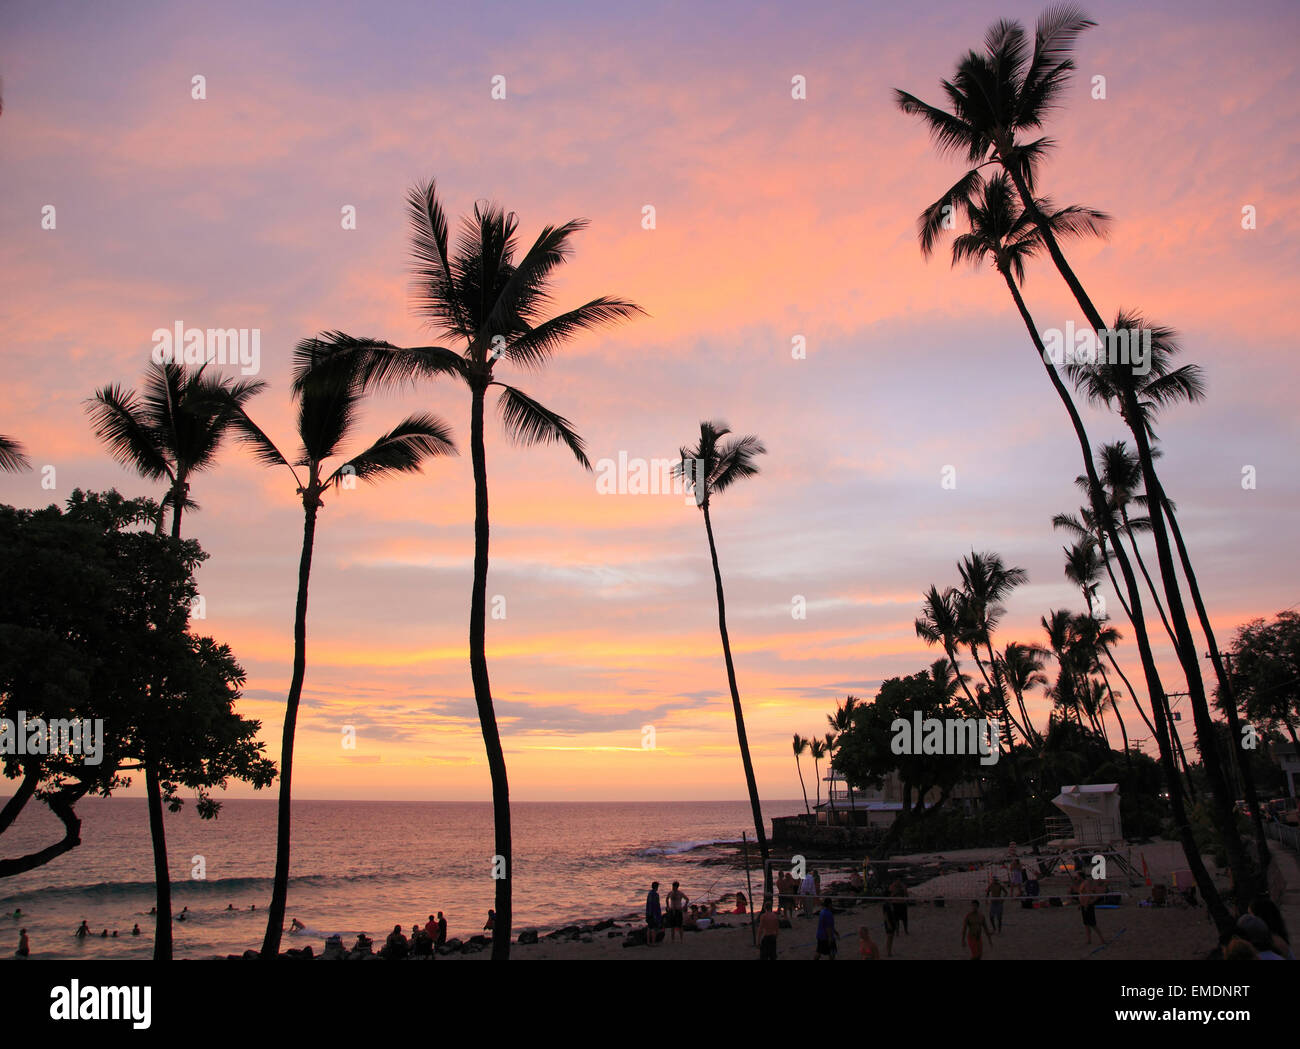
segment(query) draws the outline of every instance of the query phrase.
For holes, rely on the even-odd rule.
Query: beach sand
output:
[[[1022,909],[1018,900],[1006,902],[1002,933],[985,946],[985,960],[1199,960],[1217,945],[1217,933],[1204,906],[1155,908],[1137,906],[1150,892],[1145,886],[1127,888],[1123,879],[1112,879],[1113,890],[1130,893],[1117,909],[1097,909],[1098,925],[1109,944],[1086,943],[1079,909],[1075,906]],[[967,959],[970,954],[960,938],[962,920],[969,907],[971,878],[948,874],[915,889],[909,913],[909,933],[896,935],[892,959],[885,958],[884,922],[880,903],[836,908],[836,925],[840,935],[839,960],[858,960],[858,928],[867,924],[884,960]],[[683,942],[624,948],[623,934],[633,926],[621,923],[614,938],[608,930],[593,934],[591,941],[548,940],[512,947],[511,957],[520,960],[741,960],[758,959],[751,932],[742,915],[719,918],[733,927],[686,933]],[[792,929],[783,929],[778,939],[778,959],[812,960],[815,952],[815,918],[796,916]],[[1134,848],[1134,861],[1144,854],[1153,882],[1169,884],[1169,873],[1186,866],[1178,843],[1162,842]],[[1300,871],[1294,858],[1283,854],[1278,860],[1288,887],[1281,903],[1288,928],[1300,931]],[[969,890],[964,897],[950,896],[940,908],[932,900],[940,888]],[[1043,895],[1067,893],[1065,878],[1043,881]],[[488,960],[490,951],[467,955],[452,955],[438,960]],[[942,853],[945,860],[982,858],[981,854]],[[981,909],[987,914],[987,902],[981,896]]]

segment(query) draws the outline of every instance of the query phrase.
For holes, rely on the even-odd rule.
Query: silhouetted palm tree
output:
[[[815,805],[820,809],[820,786],[821,780],[819,768],[820,760],[825,757],[827,748],[824,739],[809,739],[809,748],[815,764],[815,776],[816,784]]]
[[[171,538],[180,539],[183,511],[194,505],[189,499],[190,476],[212,467],[222,442],[232,427],[236,411],[266,386],[262,381],[237,381],[207,373],[205,365],[193,370],[175,362],[150,364],[141,394],[115,385],[100,388],[87,403],[95,433],[118,462],[150,480],[166,480],[169,486],[161,504],[155,530],[161,533],[166,506],[172,506]],[[171,897],[164,822],[162,785],[157,770],[146,755],[144,762],[148,808],[154,856],[157,904],[154,960],[172,959]]]
[[[920,616],[915,619],[914,626],[917,636],[931,645],[939,644],[947,655],[955,680],[965,694],[968,705],[965,712],[968,717],[979,717],[982,712],[980,704],[970,690],[965,676],[961,672],[957,657],[958,645],[962,638],[962,628],[957,590],[948,587],[941,593],[933,584],[924,595]]]
[[[323,504],[322,496],[331,489],[354,484],[356,478],[373,484],[392,474],[418,472],[427,458],[456,453],[449,427],[435,416],[424,414],[410,416],[331,472],[325,463],[339,454],[353,437],[357,414],[363,399],[358,356],[350,355],[341,365],[352,370],[351,381],[310,381],[311,371],[321,364],[324,351],[314,339],[299,344],[295,354],[295,377],[304,381],[298,391],[296,422],[299,450],[291,462],[241,408],[236,418],[237,431],[263,465],[286,467],[292,474],[305,512],[295,611],[293,668],[283,729],[276,844],[276,866],[261,959],[278,959],[286,907],[290,862],[292,769],[297,718],[305,677],[308,592],[318,514]],[[304,468],[301,476],[294,465]]]
[[[724,592],[710,515],[713,497],[725,491],[738,481],[754,476],[759,472],[755,458],[766,451],[758,438],[750,435],[728,439],[731,432],[722,422],[701,421],[699,443],[693,448],[681,448],[677,470],[702,511],[714,574],[720,632],[739,745],[764,873],[764,903],[770,903],[772,891],[772,874],[769,859],[769,847],[746,732],[726,623]]]
[[[1034,735],[1029,742],[1036,746],[1041,744],[1041,736],[1033,726],[1024,698],[1029,690],[1036,687],[1047,687],[1050,681],[1041,673],[1044,663],[1041,649],[1011,641],[1005,647],[998,660],[1003,679],[1015,696],[1024,722]]]
[[[30,468],[30,462],[21,443],[11,437],[0,435],[0,470],[8,472],[19,472]]]
[[[806,793],[806,787],[803,779],[800,759],[802,754],[809,749],[809,741],[796,732],[793,736],[793,750],[807,814],[811,814]]]
[[[476,204],[472,216],[465,218],[455,251],[449,247],[447,221],[433,181],[414,187],[407,198],[412,240],[414,306],[430,327],[457,346],[399,347],[384,341],[331,332],[318,340],[327,347],[361,355],[359,373],[364,387],[396,385],[420,379],[448,377],[462,381],[470,392],[470,441],[475,490],[475,552],[469,628],[471,678],[492,782],[497,869],[492,959],[507,960],[511,944],[513,867],[508,778],[491,692],[486,655],[486,587],[489,556],[489,520],[484,427],[485,396],[490,387],[500,388],[497,404],[506,433],[520,445],[558,443],[568,448],[583,468],[591,469],[582,440],[567,419],[495,377],[498,361],[528,369],[543,368],[555,351],[581,333],[625,320],[644,311],[627,300],[599,297],[566,312],[547,317],[556,270],[570,257],[573,237],[588,224],[582,219],[544,228],[528,251],[518,258],[517,217],[494,204]]]
[[[1094,465],[1091,444],[1077,407],[1046,349],[1018,287],[1025,260],[1045,246],[1063,274],[1068,269],[1059,248],[1056,232],[1073,235],[1101,232],[1105,216],[1087,209],[1065,209],[1065,221],[1055,230],[1051,217],[1056,209],[1017,190],[1021,198],[1019,207],[1000,177],[985,180],[978,167],[967,172],[947,194],[924,211],[918,223],[922,253],[928,255],[958,209],[966,212],[972,237],[953,253],[955,261],[991,258],[1008,287],[1040,361],[1070,419],[1083,459],[1094,520],[1105,529],[1129,599],[1126,604],[1153,707],[1167,711],[1167,702],[1146,627],[1140,590]],[[1157,744],[1169,789],[1172,812],[1186,859],[1218,926],[1226,930],[1232,921],[1207,872],[1183,802],[1172,734],[1166,717],[1155,718]],[[961,115],[946,114],[899,92],[899,103],[905,111],[923,114],[943,151],[968,146],[973,158],[987,152],[987,138]],[[1035,83],[1046,75],[1049,94],[1055,93],[1049,69],[1069,74],[1069,60],[1043,66],[1040,61],[1060,44],[1067,49],[1078,29],[1070,29],[1070,14],[1057,12],[1044,32],[1042,23],[1034,57]],[[959,113],[965,110],[964,94],[983,74],[946,87]],[[990,31],[990,47],[995,49],[1016,35],[1013,23],[1000,23]],[[1032,181],[1033,163],[1045,143],[1031,143],[1021,157]],[[1012,54],[1006,65],[1024,72],[1023,57]]]
[[[1200,658],[1186,615],[1166,523],[1174,511],[1155,472],[1154,423],[1160,409],[1183,402],[1194,403],[1204,397],[1203,372],[1197,364],[1173,365],[1181,350],[1177,334],[1169,327],[1155,324],[1135,311],[1119,311],[1113,329],[1138,334],[1150,341],[1139,361],[1131,354],[1099,354],[1094,362],[1067,365],[1067,375],[1092,402],[1112,407],[1121,416],[1134,438],[1146,496],[1146,507],[1156,548],[1168,613],[1174,631],[1175,649],[1186,678],[1199,747],[1225,849],[1234,872],[1238,902],[1244,906],[1253,890],[1262,887],[1263,873],[1250,862],[1238,832],[1233,807],[1234,792],[1230,788],[1220,760],[1217,737],[1200,668]],[[1190,558],[1183,568],[1190,571]],[[1240,733],[1232,745],[1239,745]]]
[[[828,715],[828,723],[835,733],[834,738],[836,742],[853,727],[858,705],[858,698],[849,694],[843,704],[837,704],[835,715]],[[846,777],[845,784],[849,792],[851,811],[856,812],[855,794]],[[828,737],[828,745],[832,738]]]

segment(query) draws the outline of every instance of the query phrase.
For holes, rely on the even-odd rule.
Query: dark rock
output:
[[[647,930],[644,928],[636,928],[628,931],[625,938],[624,943],[624,947],[641,946],[646,945],[647,941]]]
[[[260,952],[250,949],[243,952],[241,957],[244,960],[254,961],[260,959]]]
[[[467,946],[472,945],[482,947],[486,946],[492,941],[486,936],[480,934],[478,935],[471,936],[467,942]]]
[[[536,944],[539,940],[537,929],[525,929],[520,931],[517,939],[517,943],[523,945],[532,944]]]
[[[593,932],[598,932],[613,928],[616,923],[612,920],[605,920],[599,922],[591,928]]]

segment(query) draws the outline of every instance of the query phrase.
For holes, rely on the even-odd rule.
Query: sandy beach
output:
[[[1002,930],[985,948],[985,960],[1055,961],[1160,960],[1201,960],[1217,943],[1217,933],[1204,906],[1155,908],[1138,905],[1151,894],[1145,886],[1127,887],[1120,877],[1111,881],[1112,890],[1127,894],[1116,909],[1097,909],[1098,926],[1108,943],[1086,943],[1079,909],[1075,906],[1022,908],[1019,901],[1007,901]],[[836,905],[836,925],[840,935],[839,960],[858,960],[858,929],[867,924],[884,960],[966,960],[969,955],[959,933],[971,896],[945,896],[943,907],[935,902],[942,894],[969,887],[972,878],[959,872],[940,876],[912,889],[908,931],[895,936],[892,959],[884,957],[884,922],[880,903]],[[625,932],[642,924],[620,922],[617,927],[589,934],[589,940],[569,938],[542,939],[536,944],[515,944],[510,955],[520,960],[757,960],[753,934],[744,916],[720,916],[719,927],[685,933],[681,943],[624,947]],[[815,952],[815,918],[796,915],[792,927],[782,930],[777,942],[779,960],[812,960]],[[1171,841],[1134,847],[1134,857],[1144,856],[1153,882],[1168,884],[1171,872],[1186,867],[1180,845]],[[1300,867],[1293,856],[1280,854],[1276,861],[1287,886],[1280,905],[1289,928],[1300,929]],[[963,860],[973,864],[1005,855],[1005,850],[970,850],[965,852],[936,853],[895,858],[915,862]],[[1043,881],[1043,897],[1067,892],[1066,880],[1061,876]],[[437,960],[488,960],[489,950],[475,953],[445,955]]]

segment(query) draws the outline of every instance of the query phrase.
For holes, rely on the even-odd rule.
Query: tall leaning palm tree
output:
[[[257,459],[264,465],[289,469],[305,512],[295,611],[293,666],[283,729],[279,787],[275,872],[267,925],[260,957],[264,960],[278,959],[286,908],[290,864],[292,771],[297,717],[305,678],[308,593],[318,515],[326,492],[359,480],[374,483],[395,474],[418,472],[429,458],[456,453],[449,427],[432,414],[412,415],[331,471],[326,463],[340,454],[353,437],[357,414],[364,397],[359,371],[361,359],[353,354],[341,366],[352,370],[351,381],[310,381],[309,375],[323,363],[321,346],[313,339],[299,344],[295,354],[295,377],[303,380],[297,399],[296,426],[300,449],[291,461],[241,408],[235,420],[240,437],[251,446]]]
[[[1021,134],[1037,134],[1060,102],[1075,66],[1071,53],[1078,35],[1096,24],[1071,4],[1055,4],[1038,19],[1032,46],[1022,25],[1003,19],[988,29],[982,53],[971,51],[961,60],[952,79],[942,83],[950,109],[937,108],[904,91],[895,91],[896,102],[903,112],[921,118],[941,153],[960,156],[972,167],[922,217],[923,237],[933,238],[946,224],[947,208],[966,201],[982,180],[981,169],[995,164],[1011,179],[1026,217],[1039,229],[1044,247],[1094,332],[1107,331],[1103,318],[1069,264],[1035,194],[1037,168],[1053,144],[1047,137],[1022,140]],[[1217,755],[1209,752],[1212,726],[1195,647],[1186,619],[1162,521],[1164,498],[1144,436],[1138,436],[1138,449],[1148,493],[1157,554],[1177,642],[1175,648],[1187,683],[1199,738],[1208,740],[1203,754],[1214,797],[1213,815],[1234,873],[1240,907],[1259,883],[1242,845],[1231,810],[1231,800]],[[1193,835],[1170,782],[1171,802],[1189,865],[1220,931],[1228,931],[1233,921],[1194,850]],[[1163,696],[1153,658],[1148,654],[1144,623],[1133,622],[1151,696]],[[1123,550],[1116,551],[1135,612],[1141,604]],[[1101,499],[1089,452],[1084,451],[1095,510],[1101,517]],[[1123,399],[1125,417],[1140,413],[1136,400],[1127,392]],[[1174,777],[1172,758],[1164,760],[1167,778]]]
[[[796,732],[793,736],[792,747],[805,804],[806,814],[811,814],[806,793],[806,786],[803,779],[800,757],[808,750],[810,741]]]
[[[682,448],[676,470],[692,493],[703,516],[714,576],[720,633],[738,740],[764,873],[764,903],[771,903],[772,873],[769,861],[769,847],[746,732],[725,616],[725,598],[711,519],[712,500],[741,480],[754,476],[759,472],[755,458],[766,451],[759,439],[751,435],[730,438],[731,430],[721,422],[701,421],[699,443],[693,448]],[[817,742],[813,741],[813,754],[817,756]]]
[[[508,776],[491,693],[486,652],[486,593],[490,539],[484,415],[489,388],[500,391],[496,402],[506,434],[520,446],[556,443],[566,447],[584,469],[591,469],[584,442],[567,419],[500,379],[496,369],[508,365],[540,371],[556,351],[582,333],[624,321],[644,311],[628,300],[601,296],[567,311],[548,316],[556,270],[571,256],[573,239],[588,223],[581,219],[544,227],[529,249],[520,256],[516,216],[493,204],[479,203],[463,222],[454,250],[449,242],[446,216],[434,180],[413,187],[407,199],[412,246],[412,303],[428,327],[451,345],[400,347],[386,341],[331,332],[316,340],[327,353],[314,373],[345,385],[353,365],[338,371],[334,365],[354,355],[361,359],[355,369],[363,388],[397,386],[424,379],[450,378],[462,382],[470,394],[470,445],[475,494],[474,560],[469,622],[469,658],[471,678],[492,784],[496,857],[494,865],[496,919],[493,934],[492,960],[508,960],[512,925],[513,861]]]
[[[0,435],[0,471],[11,472],[19,472],[30,468],[30,462],[21,443],[11,437]]]
[[[171,538],[180,540],[183,511],[194,504],[189,501],[190,477],[214,466],[219,449],[232,428],[237,411],[266,386],[264,382],[229,379],[207,371],[206,364],[195,369],[176,362],[151,363],[140,393],[114,385],[100,388],[87,404],[95,433],[118,462],[149,480],[168,483],[155,529],[161,534],[166,506],[172,507]],[[146,753],[143,758],[156,883],[155,960],[171,960],[173,954],[170,883],[163,809],[163,793],[158,769]]]
[[[1088,208],[1057,209],[1044,200],[1035,200],[1032,213],[1012,195],[1002,174],[986,179],[978,168],[970,170],[946,195],[923,212],[917,224],[922,254],[929,255],[948,226],[945,208],[963,209],[970,229],[954,243],[953,260],[975,263],[988,259],[1005,282],[1044,371],[1068,415],[1077,439],[1087,479],[1092,521],[1103,531],[1124,583],[1125,607],[1131,622],[1152,706],[1160,715],[1154,718],[1155,732],[1175,823],[1188,865],[1217,925],[1225,932],[1233,922],[1206,869],[1184,803],[1167,700],[1147,630],[1139,583],[1121,539],[1115,514],[1111,511],[1094,461],[1091,442],[1075,401],[1047,350],[1020,291],[1026,262],[1044,245],[1059,252],[1057,233],[1068,236],[1099,234],[1104,231],[1105,216]],[[927,117],[942,149],[952,127],[943,132],[942,110]],[[1048,217],[1060,214],[1059,224]],[[960,93],[956,85],[948,85],[952,92]]]

